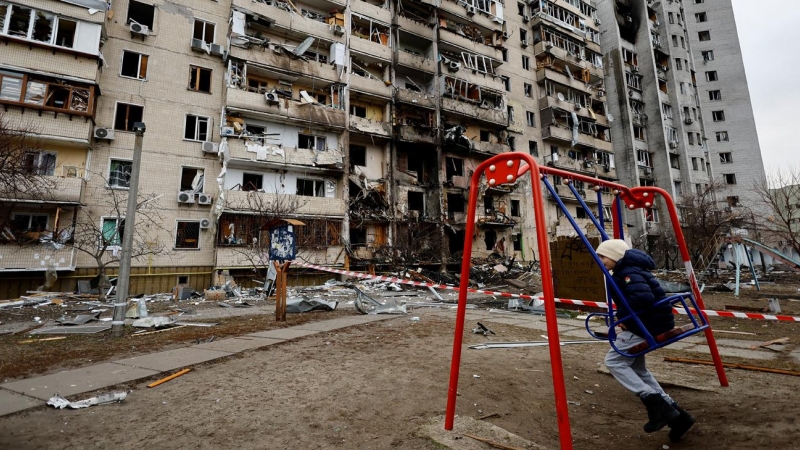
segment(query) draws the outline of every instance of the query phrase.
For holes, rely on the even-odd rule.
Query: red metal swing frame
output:
[[[490,187],[513,183],[528,172],[543,177],[550,175],[560,176],[565,180],[582,181],[600,188],[610,187],[627,209],[651,208],[657,194],[665,201],[690,286],[700,308],[706,309],[693,271],[687,246],[681,230],[676,207],[670,195],[660,187],[640,187],[630,188],[623,185],[567,171],[539,165],[531,155],[518,152],[511,152],[497,155],[481,163],[471,177],[462,267],[458,301],[448,395],[445,418],[445,430],[453,430],[467,299],[469,273],[480,181],[485,176]],[[541,182],[531,179],[533,208],[539,254],[546,323],[560,444],[562,450],[571,450],[573,446],[570,426],[556,313],[554,289],[550,260],[549,241],[546,226]],[[727,378],[711,327],[704,331],[721,386],[728,386]],[[614,237],[623,238],[621,223],[622,213],[619,209],[617,201],[612,206]]]

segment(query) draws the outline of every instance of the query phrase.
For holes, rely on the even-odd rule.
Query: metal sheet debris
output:
[[[354,304],[356,310],[363,314],[406,314],[407,310],[406,305],[400,305],[395,299],[391,298],[385,299],[384,304],[366,294],[357,287],[352,287],[357,293],[357,297]]]
[[[179,322],[174,322],[175,325],[184,326],[206,327],[212,327],[218,325],[218,323],[193,322],[187,322],[177,321]]]
[[[149,328],[153,327],[158,328],[172,326],[174,325],[176,320],[170,317],[159,316],[161,317],[149,317],[136,320],[132,324],[133,327],[142,328]]]
[[[83,325],[89,322],[93,321],[97,321],[99,318],[100,312],[95,313],[78,315],[72,319],[68,319],[64,318],[64,320],[56,320],[63,325],[69,325],[67,326],[78,325]]]
[[[495,335],[496,333],[491,330],[481,323],[477,321],[477,327],[472,330],[472,333],[477,334],[482,334],[485,336],[491,335]]]
[[[324,300],[313,298],[311,299],[303,297],[291,298],[287,300],[286,307],[286,313],[302,313],[312,311],[331,311],[335,310],[339,302],[335,301],[329,302]]]
[[[116,392],[102,395],[79,401],[72,402],[60,396],[56,395],[52,397],[48,400],[47,404],[58,409],[63,409],[68,407],[74,409],[86,408],[91,406],[100,405],[111,403],[121,402],[125,400],[127,396],[128,392]]]
[[[109,330],[112,326],[109,324],[88,324],[90,325],[66,326],[60,326],[35,330],[30,333],[31,335],[48,334],[93,334]]]

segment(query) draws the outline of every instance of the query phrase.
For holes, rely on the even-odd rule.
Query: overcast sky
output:
[[[800,53],[797,46],[800,41],[800,0],[732,0],[738,30],[763,159],[767,173],[780,166],[793,165],[800,168],[800,140],[794,140],[800,130]]]

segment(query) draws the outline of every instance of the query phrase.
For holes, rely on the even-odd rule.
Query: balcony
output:
[[[368,119],[355,116],[350,116],[350,129],[356,131],[373,135],[387,138],[391,136],[391,127],[388,122],[380,121],[375,121]]]
[[[398,24],[401,30],[406,32],[413,33],[417,35],[431,40],[433,36],[433,30],[431,24],[417,21],[398,14]]]
[[[491,75],[482,73],[466,68],[462,65],[460,69],[455,72],[449,72],[442,62],[443,66],[442,69],[443,77],[457,78],[479,86],[491,89],[498,92],[504,92],[505,87],[500,77],[495,77]]]
[[[343,153],[335,149],[329,149],[325,151],[319,151],[307,149],[293,148],[284,146],[279,149],[283,152],[268,152],[260,159],[256,150],[259,144],[243,139],[234,139],[228,138],[227,143],[233,165],[242,166],[241,161],[251,161],[268,165],[276,166],[286,166],[290,165],[299,166],[322,167],[340,167],[343,163]],[[277,148],[277,145],[271,147]],[[239,160],[235,163],[233,160]]]
[[[493,156],[499,154],[511,151],[510,147],[506,144],[490,142],[473,142],[473,151],[475,152]]]
[[[252,268],[253,264],[249,255],[253,255],[251,251],[245,247],[223,247],[216,248],[216,268]],[[322,265],[331,265],[342,264],[342,260],[341,253],[342,247],[338,245],[329,247],[322,249],[312,249],[298,248],[297,253],[297,258],[303,261],[307,261]]]
[[[293,205],[296,201],[296,207],[291,215],[306,216],[343,217],[347,212],[347,208],[344,200],[339,198],[316,197],[289,195],[284,195]],[[226,190],[226,208],[231,207],[235,207],[248,204],[248,195],[256,195],[260,196],[265,200],[265,204],[271,204],[277,201],[278,194],[266,193],[250,191]]]
[[[576,146],[580,145],[586,148],[602,150],[611,152],[613,148],[611,142],[601,139],[596,138],[591,135],[579,132],[577,138]],[[554,125],[550,125],[542,129],[542,139],[553,139],[572,143],[572,130],[568,128]]]
[[[85,179],[76,177],[46,176],[43,182],[43,187],[52,188],[42,197],[34,197],[32,194],[22,193],[12,200],[16,203],[32,203],[47,204],[70,205],[79,205],[81,201],[82,191],[85,185]]]
[[[461,49],[489,57],[497,61],[502,61],[502,54],[500,50],[494,47],[474,41],[458,34],[445,29],[440,32],[440,42],[451,44]]]
[[[471,119],[505,127],[508,125],[508,116],[506,109],[484,108],[480,108],[477,104],[448,98],[442,98],[442,106],[443,110]]]
[[[488,15],[480,11],[473,15],[468,15],[465,6],[459,5],[455,0],[439,0],[439,10],[448,12],[463,19],[473,23],[475,25],[491,30],[502,31],[502,22],[498,22],[494,20]],[[510,14],[510,9],[507,9],[503,12],[507,15]]]
[[[556,108],[565,111],[574,112],[579,116],[589,121],[593,121],[602,126],[608,127],[608,120],[606,116],[596,113],[590,113],[588,108],[582,107],[576,109],[575,104],[568,101],[562,101],[555,97],[548,96],[540,97],[539,104],[540,111],[549,108]]]
[[[45,271],[50,265],[55,265],[57,270],[70,271],[75,270],[76,262],[76,251],[70,247],[66,246],[60,250],[51,249],[39,244],[22,245],[15,243],[9,244],[0,244],[0,253],[3,257],[0,261],[0,271],[5,272],[40,271]]]
[[[280,69],[292,74],[302,74],[308,77],[317,78],[331,82],[336,82],[341,81],[334,65],[321,63],[314,61],[305,61],[276,53],[268,49],[257,47],[246,49],[233,46],[230,55],[235,58],[253,62]]]
[[[364,77],[354,74],[352,74],[350,78],[350,90],[373,95],[386,99],[390,99],[392,96],[392,86],[383,81],[368,77]]]
[[[263,94],[249,92],[247,91],[229,88],[226,95],[226,107],[256,112],[268,120],[296,125],[315,125],[342,130],[345,126],[345,115],[344,111],[316,104],[303,104],[296,100],[281,98],[277,104],[267,104]]]
[[[398,140],[406,142],[430,144],[433,145],[437,144],[437,130],[432,128],[426,128],[409,125],[397,125],[395,128],[395,134]]]
[[[591,82],[595,82],[604,77],[604,71],[602,67],[597,67],[587,60],[581,59],[580,56],[574,55],[570,55],[567,50],[551,45],[544,41],[534,44],[534,55],[538,56],[544,53],[549,54],[555,58],[563,61],[580,70],[589,69],[592,78]]]
[[[436,96],[432,94],[418,92],[408,89],[403,89],[401,88],[396,90],[396,100],[399,102],[430,109],[436,109]]]
[[[572,79],[566,74],[548,67],[536,70],[536,79],[537,83],[542,83],[546,78],[562,85],[567,86],[578,91],[589,93],[590,91],[585,81],[581,79],[581,73],[572,73]]]
[[[407,67],[432,74],[435,73],[436,67],[436,62],[432,59],[413,54],[403,51],[398,51],[398,64]]]
[[[284,30],[290,30],[293,34],[310,36],[324,39],[328,41],[344,42],[344,36],[336,36],[333,32],[332,27],[326,23],[320,22],[294,13],[278,7],[250,0],[234,0],[233,5],[253,12],[275,21],[272,26]],[[329,9],[333,9],[337,4],[343,11],[345,2],[336,0],[326,0],[331,4]],[[304,7],[301,3],[297,3],[298,8]]]
[[[360,38],[353,36],[350,41],[350,49],[355,52],[375,58],[381,59],[387,61],[387,62],[392,60],[392,50],[389,46],[385,45],[365,39]]]
[[[70,143],[75,144],[88,145],[93,132],[94,126],[90,117],[70,117],[66,114],[59,114],[43,112],[41,117],[37,117],[35,121],[31,122],[31,117],[37,113],[30,111],[25,111],[20,107],[8,107],[4,114],[5,119],[12,128],[16,126],[28,128],[28,132],[45,142],[50,143],[62,144]]]
[[[390,10],[367,2],[362,0],[353,0],[350,4],[352,12],[358,14],[389,24],[392,22],[392,16]]]

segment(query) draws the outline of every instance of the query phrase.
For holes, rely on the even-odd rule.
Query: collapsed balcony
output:
[[[387,185],[385,180],[369,180],[365,177],[361,177],[354,175],[350,175],[350,202],[348,208],[349,215],[353,224],[359,227],[366,222],[381,221],[379,222],[389,221],[391,217],[390,210],[391,207],[387,199]]]
[[[445,111],[475,120],[486,122],[495,125],[508,126],[508,115],[505,96],[501,92],[488,89],[462,79],[445,75],[442,79],[443,87],[442,106]]]

